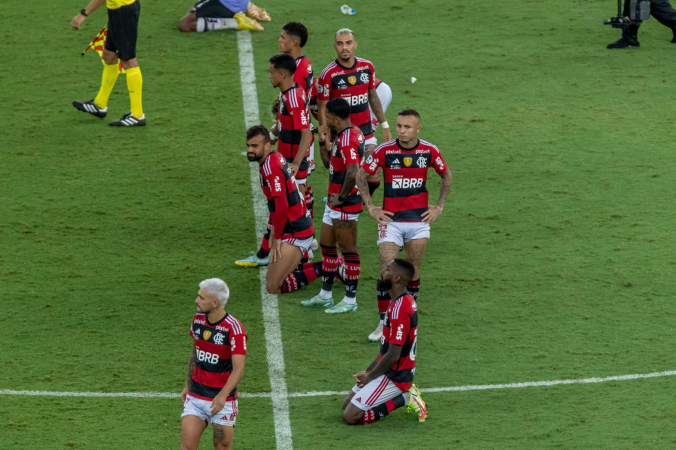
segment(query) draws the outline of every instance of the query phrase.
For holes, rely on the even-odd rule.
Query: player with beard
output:
[[[330,99],[343,98],[347,100],[351,106],[350,122],[360,128],[365,138],[365,157],[367,158],[376,147],[377,141],[374,137],[371,121],[371,110],[383,129],[383,143],[392,139],[391,134],[380,99],[376,90],[376,78],[374,66],[370,61],[354,56],[357,45],[354,34],[350,29],[344,28],[335,33],[334,46],[338,57],[321,72],[317,88],[318,118],[320,126],[319,137],[325,135],[329,132],[326,128],[326,104]],[[379,182],[379,177],[376,173],[369,176],[369,181],[373,183]],[[326,144],[320,140],[320,148]]]
[[[419,271],[430,233],[430,225],[441,214],[451,187],[451,174],[438,148],[432,144],[417,138],[421,129],[419,113],[412,109],[399,112],[396,124],[398,139],[387,142],[378,147],[362,165],[357,176],[357,185],[360,190],[368,189],[367,176],[382,168],[384,179],[384,203],[382,208],[374,205],[370,196],[364,196],[364,203],[370,214],[379,222],[377,240],[382,268],[397,255],[403,245],[406,260],[410,261],[415,269],[415,276],[407,288],[417,301],[420,285]],[[376,343],[381,337],[390,296],[385,290],[377,289],[380,322],[375,331],[369,335],[368,339]],[[431,167],[441,176],[440,193],[436,205],[428,205],[428,192],[426,188],[427,174]]]
[[[389,307],[379,354],[366,370],[359,372],[353,376],[356,380],[356,384],[343,403],[343,421],[349,425],[363,425],[379,420],[400,407],[408,404],[408,412],[416,411],[420,422],[424,422],[427,416],[427,408],[421,397],[419,389],[413,383],[417,350],[418,324],[417,308],[415,300],[406,290],[415,272],[413,265],[408,261],[401,259],[394,259],[385,266],[378,281],[378,289],[388,291],[393,300]]]
[[[271,148],[269,132],[264,126],[258,125],[247,130],[247,159],[260,165],[260,175],[261,187],[268,202],[268,208],[270,213],[269,226],[271,230],[271,251],[266,280],[266,288],[271,295],[295,291],[317,278],[320,273],[320,266],[310,263],[299,266],[303,254],[309,250],[314,234],[314,224],[306,208],[294,176],[285,158]]]

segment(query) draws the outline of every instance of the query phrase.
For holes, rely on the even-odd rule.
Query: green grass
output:
[[[275,20],[253,38],[261,117],[269,125],[268,105],[277,94],[267,81],[267,59],[277,51],[278,30],[289,20],[305,22],[312,34],[306,48],[317,75],[335,56],[331,44],[334,31],[347,25],[357,33],[358,55],[370,59],[395,95],[387,117],[392,124],[397,111],[412,107],[422,114],[422,138],[439,145],[453,173],[453,190],[440,221],[434,224],[422,271],[417,382],[424,387],[578,378],[675,370],[674,294],[675,238],[672,77],[676,70],[670,31],[652,19],[640,29],[641,48],[610,52],[604,47],[620,33],[584,19],[574,2],[448,2],[432,0],[351,3],[358,14],[344,17],[333,2],[293,3],[270,0],[262,4]],[[0,313],[0,389],[125,392],[180,392],[191,344],[187,332],[198,282],[213,275],[226,279],[233,293],[227,309],[242,321],[250,338],[243,392],[269,392],[258,275],[232,263],[256,248],[248,162],[243,158],[244,123],[235,32],[181,35],[175,25],[189,5],[175,0],[143,3],[138,50],[144,81],[144,107],[149,124],[145,129],[112,130],[106,122],[129,111],[125,78],[121,76],[111,97],[108,119],[101,121],[73,110],[70,101],[91,99],[99,88],[101,65],[93,54],[78,55],[105,23],[103,10],[93,14],[78,33],[69,29],[69,20],[83,6],[71,0],[57,4],[8,2],[0,4],[0,84]],[[340,423],[340,397],[290,398],[294,448],[363,448],[397,444],[427,449],[670,448],[675,444],[672,381],[667,378],[601,384],[427,394],[431,417],[423,426],[401,411],[371,426],[351,428]],[[177,399],[1,397],[0,404],[0,448],[169,448],[178,446],[181,405]],[[378,266],[374,221],[363,213],[358,231],[362,268],[358,313],[334,317],[300,307],[300,301],[314,295],[318,285],[279,298],[288,391],[349,390],[353,373],[365,367],[378,350],[365,339],[376,323],[375,288]],[[237,448],[274,449],[274,426],[270,399],[241,399],[235,442]],[[311,178],[318,205],[315,221],[320,223],[328,173],[320,168]],[[587,11],[596,18],[612,15],[614,5],[588,2]],[[438,177],[432,175],[429,188],[434,202],[438,191]],[[206,435],[201,448],[212,447]]]

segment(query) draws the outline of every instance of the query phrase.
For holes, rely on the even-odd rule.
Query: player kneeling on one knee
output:
[[[400,407],[407,405],[409,412],[416,411],[420,421],[424,421],[427,415],[427,408],[420,395],[420,391],[413,383],[416,362],[418,317],[416,303],[412,296],[406,292],[406,287],[413,277],[415,272],[414,265],[403,259],[394,259],[384,268],[378,281],[378,289],[388,291],[393,300],[389,306],[379,354],[367,369],[353,375],[356,380],[356,385],[344,401],[343,408],[343,420],[350,425],[362,425],[379,420]]]
[[[303,271],[303,266],[299,266],[302,256],[308,252],[312,243],[314,234],[314,223],[306,207],[304,199],[300,192],[293,173],[284,157],[272,149],[268,130],[262,124],[247,129],[247,159],[260,165],[260,174],[261,188],[267,200],[271,223],[270,246],[271,250],[266,281],[266,289],[271,295],[295,291],[307,282],[303,277],[309,277],[317,272],[311,267]]]

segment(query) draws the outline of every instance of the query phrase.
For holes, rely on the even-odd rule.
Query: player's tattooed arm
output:
[[[356,185],[356,179],[358,172],[359,168],[358,164],[354,163],[346,165],[344,180],[339,194],[332,194],[330,200],[329,199],[331,206],[338,206],[345,201],[352,191]]]
[[[375,89],[369,89],[368,94],[369,103],[374,114],[378,120],[381,124],[386,122],[384,111],[382,105]],[[392,139],[391,132],[389,128],[383,128],[383,141],[386,142]]]
[[[181,398],[182,402],[185,402],[189,387],[190,379],[191,381],[193,373],[196,363],[196,346],[193,344],[192,352],[190,357],[188,373],[185,385],[182,393],[181,394]]]
[[[450,170],[441,175],[440,193],[439,198],[436,205],[430,205],[428,211],[422,214],[423,222],[427,223],[431,223],[435,221],[437,217],[441,214],[446,200],[449,194],[451,189],[452,177]]]

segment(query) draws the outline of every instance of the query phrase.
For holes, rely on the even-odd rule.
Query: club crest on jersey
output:
[[[357,80],[355,76],[350,76],[349,78],[348,76],[348,81],[351,85],[355,85],[357,81]]]
[[[404,158],[403,159],[404,164],[406,167],[410,167],[413,161],[411,157],[406,157]]]
[[[209,331],[204,331],[203,335],[203,339],[206,341],[207,340],[211,337],[212,333]]]
[[[363,142],[363,136],[364,135],[360,134],[358,136],[358,142],[361,143]]]
[[[427,165],[427,160],[425,157],[421,156],[417,159],[417,163],[420,168],[425,168]]]
[[[362,73],[360,77],[361,81],[364,83],[368,83],[369,81],[369,74],[367,73]]]

